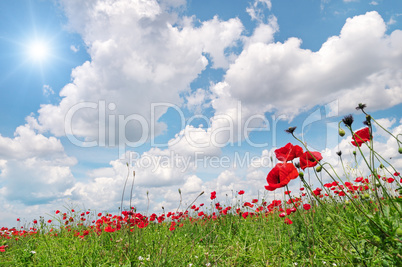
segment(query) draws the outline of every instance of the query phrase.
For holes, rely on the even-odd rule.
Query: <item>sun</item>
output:
[[[47,58],[49,50],[49,48],[47,44],[45,42],[41,41],[34,41],[36,42],[32,42],[28,47],[28,53],[31,59],[35,61],[43,61]]]

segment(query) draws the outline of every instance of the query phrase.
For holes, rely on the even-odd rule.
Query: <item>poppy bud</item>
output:
[[[353,155],[356,156],[356,151],[353,151]]]
[[[329,217],[327,217],[326,220],[328,223],[332,222],[332,219]]]
[[[367,199],[368,197],[369,199],[369,194],[367,193],[366,192],[363,196],[363,198]]]
[[[341,137],[343,137],[345,135],[345,131],[341,128],[339,128],[338,132]]]
[[[316,170],[317,172],[321,172],[322,168],[322,166],[320,165],[318,166],[317,166]]]
[[[398,151],[401,155],[402,153],[402,147],[399,147]]]
[[[304,173],[303,172],[299,172],[299,177],[302,178],[304,177]]]
[[[380,169],[384,168],[384,165],[383,164],[380,164],[379,168],[382,168]]]

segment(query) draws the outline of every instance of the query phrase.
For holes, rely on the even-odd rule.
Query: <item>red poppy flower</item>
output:
[[[117,230],[111,227],[112,226],[108,226],[106,227],[105,227],[104,231],[107,232],[114,232]]]
[[[285,218],[285,224],[288,224],[289,225],[293,223],[289,218]]]
[[[304,204],[303,207],[305,210],[309,210],[311,207],[311,205],[309,204]]]
[[[210,199],[212,200],[216,198],[216,191],[212,191],[214,192],[211,192],[211,196]]]
[[[387,181],[388,183],[392,183],[396,180],[393,178],[388,178]]]
[[[303,150],[300,146],[296,145],[294,146],[290,143],[289,143],[283,147],[278,149],[274,151],[278,160],[281,161],[285,162],[290,161],[301,156],[303,154]]]
[[[240,190],[238,193],[240,195],[242,195],[246,192],[244,190]]]
[[[302,169],[303,170],[308,167],[313,167],[317,165],[318,161],[322,160],[323,157],[322,156],[320,152],[311,152],[307,151],[300,156],[300,166]]]
[[[270,191],[274,191],[275,189],[283,187],[287,185],[292,179],[296,179],[299,175],[297,170],[293,164],[291,163],[278,163],[269,173],[267,177],[268,186],[265,186],[266,189]]]
[[[357,177],[355,181],[356,182],[362,182],[363,181],[363,177]]]
[[[370,132],[368,127],[367,127],[358,131],[357,130],[353,136],[354,137],[352,142],[351,143],[355,146],[359,146],[359,148],[362,144],[371,140],[370,137]],[[355,138],[356,142],[354,140]]]

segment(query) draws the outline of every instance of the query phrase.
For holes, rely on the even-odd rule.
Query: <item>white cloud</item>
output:
[[[77,53],[79,50],[79,46],[77,46],[71,45],[70,47],[71,51],[74,51],[72,52]]]
[[[397,21],[393,18],[391,17],[387,23],[387,25],[392,25],[396,23]]]
[[[250,3],[250,5],[247,9],[246,7],[246,12],[248,13],[252,20],[256,20],[260,22],[262,22],[264,18],[264,13],[265,9],[271,10],[272,6],[271,0],[255,0],[253,4]]]
[[[378,6],[378,2],[374,1],[372,1],[368,4],[376,6],[377,4]]]
[[[402,47],[399,45],[402,39],[402,31],[396,30],[389,35],[385,34],[386,26],[380,15],[374,11],[347,20],[339,36],[334,36],[328,39],[317,52],[300,48],[301,40],[292,37],[283,43],[250,43],[242,52],[226,73],[225,80],[220,85],[223,89],[211,88],[218,98],[211,103],[218,113],[225,113],[235,105],[236,100],[241,101],[242,109],[252,114],[267,112],[272,112],[294,116],[317,105],[330,102],[337,98],[339,102],[339,109],[341,114],[351,112],[358,102],[367,103],[371,110],[386,109],[402,102],[402,98],[398,97],[402,92]]]
[[[54,92],[52,88],[48,85],[44,85],[42,89],[43,89],[43,95],[47,97],[54,94]]]
[[[134,115],[145,119],[148,129],[151,122],[151,103],[166,103],[181,105],[183,101],[179,94],[188,92],[190,83],[202,72],[209,63],[204,54],[209,54],[214,68],[228,67],[230,55],[225,55],[225,49],[235,45],[240,38],[243,26],[239,19],[221,20],[217,17],[201,23],[201,27],[195,27],[193,19],[189,18],[178,20],[175,15],[164,12],[156,1],[130,1],[126,0],[114,1],[86,1],[84,5],[79,1],[62,1],[71,28],[81,34],[88,48],[91,60],[74,69],[72,73],[72,82],[64,87],[60,93],[62,100],[58,105],[42,105],[39,111],[38,128],[42,131],[49,131],[57,136],[65,135],[65,118],[71,108],[78,103],[89,102],[95,104],[94,108],[83,108],[74,113],[72,125],[74,135],[83,137],[87,140],[94,140],[98,139],[99,115],[99,100],[106,100],[105,126],[109,127],[109,115],[126,117]],[[139,140],[142,134],[140,121],[132,120],[126,127],[129,140]],[[167,111],[168,107],[163,105],[155,113],[156,121]],[[167,127],[158,121],[155,128],[158,135]],[[110,111],[107,107],[108,103],[115,103],[115,109]],[[106,128],[106,134],[110,133]]]
[[[71,172],[71,167],[76,164],[76,159],[66,155],[63,147],[59,140],[53,137],[46,137],[33,131],[28,124],[16,129],[14,138],[4,137],[0,135],[0,171],[1,190],[0,197],[10,201],[17,201],[26,205],[45,204],[63,198],[67,189],[73,186],[75,180]]]
[[[208,101],[210,98],[209,92],[200,88],[199,88],[191,94],[190,95],[186,97],[186,102],[187,100],[186,107],[191,111],[192,111],[197,114],[200,114],[202,110],[203,110],[209,106],[210,106],[210,102],[209,104]]]

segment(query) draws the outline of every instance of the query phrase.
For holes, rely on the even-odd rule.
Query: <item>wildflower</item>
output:
[[[313,191],[314,195],[316,195],[317,196],[321,194],[322,189],[318,188],[317,189]]]
[[[284,147],[277,149],[274,151],[276,156],[279,161],[287,162],[299,157],[303,154],[303,150],[300,146],[296,145],[294,146],[290,143],[289,143],[284,146]]]
[[[363,120],[363,124],[367,126],[371,126],[371,122],[369,120],[365,120],[364,122]]]
[[[351,114],[346,116],[342,119],[342,120],[345,125],[351,127],[352,124],[354,120],[352,115]]]
[[[60,213],[59,209],[58,211],[57,209],[55,213],[56,214]]]
[[[139,255],[138,260],[143,261],[144,259],[141,255],[140,257]]]
[[[246,192],[244,190],[240,190],[238,193],[240,195],[242,195]]]
[[[289,225],[293,223],[289,218],[285,218],[285,224],[288,224]]]
[[[117,230],[111,227],[112,226],[108,226],[106,227],[105,227],[104,231],[107,232],[114,232]]]
[[[269,173],[266,179],[269,185],[264,187],[270,191],[274,191],[275,189],[283,187],[287,185],[292,179],[296,179],[297,178],[299,174],[297,170],[293,164],[291,163],[278,163]]]
[[[393,178],[388,178],[387,181],[388,183],[392,183],[396,180]]]
[[[367,127],[355,132],[353,136],[354,140],[351,143],[355,146],[359,146],[359,147],[364,143],[371,140],[370,137],[370,132],[368,127]],[[355,140],[357,141],[354,141]]]
[[[303,207],[305,210],[309,210],[311,207],[311,205],[309,204],[304,204]]]
[[[216,198],[216,191],[212,191],[214,192],[211,192],[211,196],[210,199],[212,200]]]
[[[364,111],[364,108],[366,108],[366,104],[361,103],[360,102],[356,108],[356,110],[360,110]]]
[[[171,222],[171,227],[169,229],[170,231],[174,231],[175,229],[176,223],[175,222]]]
[[[49,223],[50,223],[53,221],[51,220],[46,221]]]
[[[322,157],[320,152],[310,152],[308,151],[306,152],[302,154],[304,155],[300,156],[300,165],[303,170],[308,167],[313,167],[317,165],[318,161],[322,160]]]
[[[355,182],[362,182],[363,181],[363,177],[357,177],[355,180]]]
[[[297,127],[290,127],[286,130],[284,131],[291,134],[293,134],[293,133]]]
[[[37,220],[34,220],[33,223],[36,224],[37,224]]]

